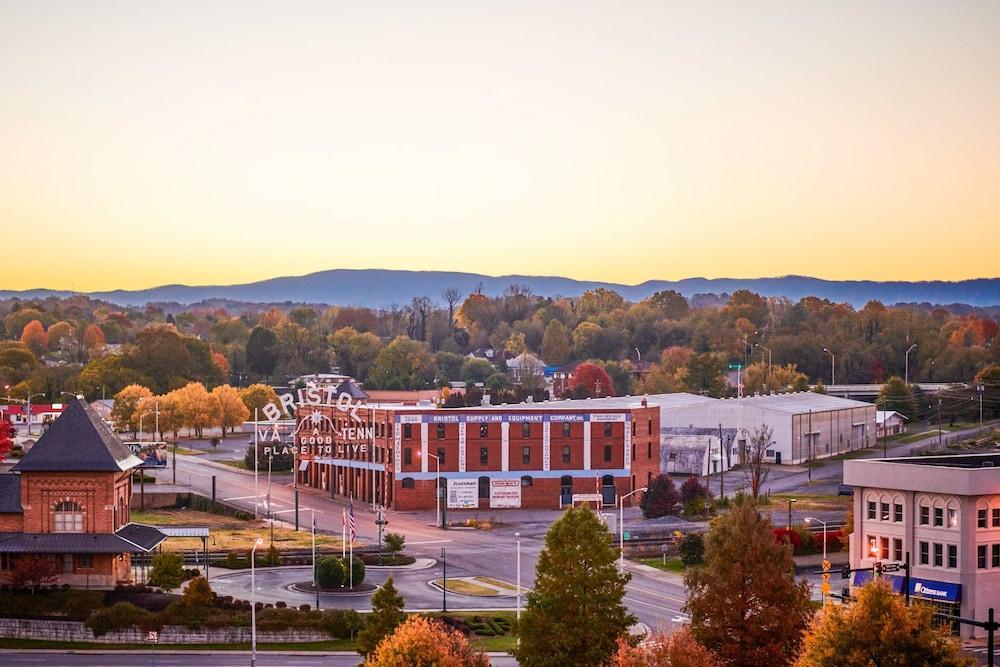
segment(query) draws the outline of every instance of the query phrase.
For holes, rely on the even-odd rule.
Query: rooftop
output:
[[[792,393],[753,396],[736,399],[725,399],[727,403],[736,404],[738,400],[744,407],[750,407],[793,414],[801,414],[811,410],[816,412],[852,408],[874,407],[873,404],[814,392],[794,392]]]

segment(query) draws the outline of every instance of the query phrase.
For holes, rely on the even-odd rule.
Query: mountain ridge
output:
[[[0,289],[0,299],[62,297],[81,294],[124,306],[139,306],[149,303],[173,302],[186,305],[212,299],[254,302],[304,302],[335,305],[380,307],[407,303],[414,297],[425,296],[440,302],[442,290],[455,287],[465,296],[481,286],[485,294],[496,295],[512,284],[523,284],[537,295],[575,297],[587,290],[602,287],[615,290],[629,301],[639,301],[660,290],[674,289],[689,299],[696,294],[729,294],[739,289],[749,289],[766,297],[784,296],[794,301],[808,295],[861,306],[872,298],[887,304],[923,302],[938,304],[958,303],[973,306],[1000,306],[1000,278],[980,278],[955,281],[905,281],[831,280],[795,275],[755,278],[716,278],[692,277],[674,281],[652,279],[633,285],[604,281],[580,280],[559,276],[533,276],[514,274],[498,276],[456,271],[418,271],[387,269],[330,269],[297,276],[282,276],[235,285],[189,285],[177,283],[136,290],[114,290],[87,292],[41,288],[17,291]]]

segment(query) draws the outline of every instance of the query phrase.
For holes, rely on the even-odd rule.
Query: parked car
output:
[[[838,496],[853,496],[853,488],[851,485],[839,484],[837,492]]]

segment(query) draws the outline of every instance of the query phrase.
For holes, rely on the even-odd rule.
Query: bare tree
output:
[[[413,298],[410,305],[411,315],[411,332],[410,337],[423,341],[427,341],[427,317],[433,308],[433,304],[429,298],[423,296]]]
[[[461,298],[462,294],[458,289],[452,287],[446,289],[442,292],[442,296],[448,304],[448,321],[450,329],[454,329],[454,316],[455,306]]]
[[[744,474],[750,486],[750,490],[753,498],[758,499],[762,487],[768,476],[770,469],[764,461],[766,452],[772,443],[773,429],[765,425],[754,428],[748,443],[743,445],[741,455]]]

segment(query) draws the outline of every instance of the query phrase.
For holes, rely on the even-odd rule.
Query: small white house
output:
[[[905,422],[909,420],[903,415],[896,411],[886,411],[876,410],[876,416],[877,434],[879,438],[905,433]]]
[[[721,445],[719,429],[701,428],[661,428],[661,470],[668,474],[683,474],[704,476],[728,470],[738,462],[727,452],[727,446],[736,437],[735,429],[724,429],[722,436],[723,441]]]

